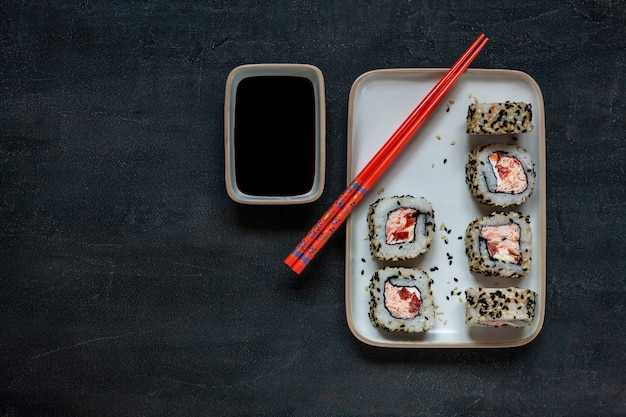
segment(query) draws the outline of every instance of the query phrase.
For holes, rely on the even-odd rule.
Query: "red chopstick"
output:
[[[416,132],[449,91],[482,49],[488,40],[482,33],[471,46],[447,72],[367,164],[295,248],[283,262],[299,275],[345,220],[356,206],[411,139]]]

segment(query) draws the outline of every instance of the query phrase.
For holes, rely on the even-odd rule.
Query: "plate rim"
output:
[[[353,336],[362,342],[371,346],[391,348],[508,348],[524,346],[537,338],[543,327],[545,320],[547,279],[546,277],[546,170],[545,131],[545,114],[543,94],[537,82],[528,74],[520,70],[506,69],[490,69],[470,68],[465,71],[469,74],[487,75],[494,74],[507,75],[520,78],[529,84],[537,94],[539,111],[542,116],[538,127],[539,133],[540,208],[541,217],[540,232],[541,252],[539,256],[541,262],[540,275],[540,286],[541,291],[539,295],[541,306],[535,330],[529,335],[523,338],[500,342],[451,342],[447,343],[439,342],[425,343],[413,341],[406,342],[373,340],[363,335],[356,327],[352,313],[350,248],[352,235],[352,216],[346,220],[345,261],[345,293],[346,315],[348,326]],[[351,87],[349,96],[348,111],[347,146],[347,185],[352,181],[351,175],[354,109],[355,97],[361,83],[366,79],[374,76],[387,75],[408,75],[443,74],[449,69],[445,68],[387,68],[367,71],[356,78]]]

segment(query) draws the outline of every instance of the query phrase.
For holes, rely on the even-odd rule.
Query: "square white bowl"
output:
[[[228,195],[235,201],[244,204],[269,205],[301,204],[313,202],[319,198],[323,191],[325,179],[325,96],[323,75],[317,67],[306,64],[249,64],[236,67],[230,73],[227,79],[226,86],[224,116],[225,166],[225,178]],[[237,183],[236,148],[235,144],[236,136],[235,127],[236,123],[237,95],[238,88],[241,82],[252,77],[295,77],[304,78],[310,81],[313,90],[314,110],[314,137],[315,143],[313,176],[311,189],[304,193],[293,195],[256,195],[242,191]],[[283,150],[284,158],[292,157],[288,150]],[[258,106],[264,106],[263,97],[258,97]],[[298,140],[298,135],[294,133],[294,140]],[[258,172],[258,176],[262,176],[264,172]],[[289,175],[299,175],[297,171]]]

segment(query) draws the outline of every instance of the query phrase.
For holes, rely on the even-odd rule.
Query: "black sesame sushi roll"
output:
[[[519,278],[527,275],[531,265],[531,251],[532,237],[530,223],[530,217],[517,212],[499,213],[495,212],[488,216],[478,218],[469,224],[466,231],[465,242],[470,271],[480,273],[487,276],[495,276],[513,278]]]
[[[520,327],[529,326],[532,322],[534,318],[537,295],[534,291],[524,288],[508,287],[510,288],[469,288],[465,291],[466,297],[465,311],[466,315],[466,323],[468,327]]]
[[[523,204],[532,194],[536,181],[536,175],[533,162],[529,153],[523,148],[517,145],[509,144],[499,144],[495,143],[478,147],[471,152],[466,167],[466,174],[465,178],[471,192],[482,203],[493,206],[504,207]]]
[[[431,289],[433,282],[426,272],[418,268],[391,267],[387,266],[375,272],[370,282],[369,288],[370,296],[370,310],[369,315],[371,323],[376,327],[392,332],[418,333],[427,331],[432,328],[435,320],[435,313],[434,302]]]
[[[369,207],[367,219],[369,227],[370,250],[373,257],[382,261],[394,261],[414,258],[428,251],[432,243],[434,232],[434,211],[430,202],[424,198],[407,195],[380,198]]]
[[[503,103],[475,103],[469,105],[466,121],[466,133],[474,135],[486,135],[519,134],[529,132],[533,130],[532,117],[532,105],[529,103],[507,101]]]

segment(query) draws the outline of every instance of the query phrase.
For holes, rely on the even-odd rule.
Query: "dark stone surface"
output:
[[[0,416],[288,415],[431,416],[477,415],[626,416],[625,211],[625,164],[626,6],[620,0],[496,2],[464,1],[213,2],[141,1],[116,2],[83,0],[63,2],[2,1],[0,14]],[[492,39],[473,67],[518,69],[531,75],[542,88],[546,107],[547,147],[547,312],[543,330],[535,341],[523,347],[499,350],[397,350],[368,347],[354,338],[346,325],[344,297],[344,235],[341,231],[298,279],[281,261],[345,186],[348,93],[353,82],[361,73],[378,68],[448,66],[481,31]],[[309,206],[249,208],[230,201],[224,188],[223,105],[226,76],[236,65],[263,62],[294,62],[315,64],[324,72],[327,98],[328,176],[323,197]]]

